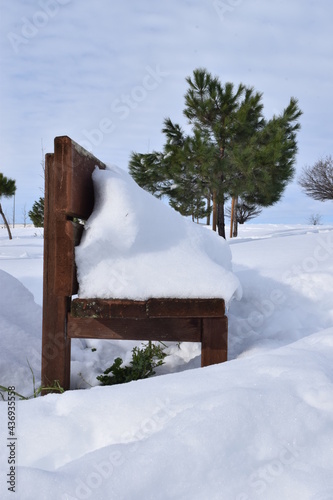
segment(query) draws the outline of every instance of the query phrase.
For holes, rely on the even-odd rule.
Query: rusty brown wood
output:
[[[202,336],[201,365],[202,367],[227,361],[228,333],[228,321],[226,316],[219,318],[205,318],[202,320],[203,324]]]
[[[201,319],[197,318],[150,318],[141,319],[127,318],[123,319],[119,318],[104,319],[88,318],[75,318],[70,315],[68,317],[68,336],[71,338],[92,338],[113,339],[136,340],[176,341],[200,342],[202,328]]]
[[[220,317],[224,315],[225,311],[225,304],[223,299],[182,299],[168,298],[164,299],[160,298],[152,298],[147,301],[147,313],[150,318],[159,317]]]
[[[113,318],[147,318],[146,309],[146,302],[144,301],[123,300],[115,299],[102,299],[94,298],[92,299],[73,299],[71,305],[71,314],[73,317],[90,318],[98,318],[102,319]]]
[[[79,146],[67,136],[55,138],[54,145],[54,166],[52,174],[52,184],[46,187],[54,193],[52,206],[50,208],[55,215],[54,226],[55,224],[56,243],[58,250],[54,270],[57,278],[55,284],[57,294],[69,296],[77,292],[76,273],[74,247],[78,240],[78,231],[80,231],[70,219],[76,217],[85,220],[91,215],[94,203],[94,195],[93,184],[91,176],[96,166],[105,170],[105,164]]]
[[[55,138],[54,147],[54,151],[56,175],[56,184],[55,188],[58,194],[57,204],[57,208],[68,216],[77,217],[85,220],[91,215],[94,204],[94,190],[91,176],[96,167],[102,169],[106,168],[105,164],[83,148],[66,136]]]
[[[58,296],[56,292],[56,283],[57,279],[56,270],[56,264],[61,246],[59,248],[59,231],[61,227],[56,219],[57,215],[55,209],[57,192],[53,189],[54,185],[55,170],[54,167],[54,154],[46,155],[45,172],[45,188],[44,215],[44,263],[43,286],[43,314],[42,337],[42,386],[48,386],[57,380],[63,388],[69,388],[70,380],[70,341],[66,336],[65,327],[67,315],[68,303],[68,298],[62,295]]]
[[[159,298],[142,301],[111,299],[101,299],[97,298],[85,299],[79,299],[72,300],[71,309],[71,314],[75,317],[84,317],[91,318],[95,317],[102,318],[120,317],[139,318],[149,317],[153,318],[166,317],[220,317],[224,315],[225,309],[224,299],[169,299]]]

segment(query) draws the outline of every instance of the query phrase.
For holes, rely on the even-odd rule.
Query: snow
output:
[[[84,237],[76,252],[76,260],[78,269],[79,295],[83,298],[123,298],[141,300],[153,297],[198,298],[224,298],[228,303],[236,293],[240,297],[239,281],[231,272],[231,254],[228,245],[217,234],[198,226],[138,186],[127,172],[115,167],[110,167],[106,170],[95,169],[93,179],[98,203],[87,223]]]
[[[8,402],[0,400],[0,499],[17,497],[21,500],[121,499],[267,500],[332,500],[333,493],[333,226],[294,226],[248,224],[240,227],[240,236],[229,241],[233,270],[243,289],[242,300],[232,300],[229,305],[229,362],[200,369],[200,346],[193,343],[169,344],[167,360],[154,378],[111,387],[98,387],[96,378],[118,355],[129,361],[132,347],[141,343],[121,341],[72,341],[72,390],[61,395],[55,394],[26,401],[16,400],[16,493],[8,492]],[[22,394],[31,395],[33,386],[29,365],[40,383],[42,253],[41,231],[29,228],[14,228],[11,243],[5,229],[0,229],[0,385],[13,386]],[[123,244],[133,258],[134,254],[129,237]],[[131,225],[127,235],[133,234]]]

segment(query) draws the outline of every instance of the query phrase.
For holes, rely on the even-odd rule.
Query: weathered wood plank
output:
[[[226,316],[219,318],[204,318],[202,321],[203,325],[201,344],[202,342],[201,361],[201,365],[202,367],[227,361],[228,331],[228,321]]]
[[[68,305],[68,303],[65,297],[56,297],[52,295],[47,295],[43,300],[43,328],[42,351],[42,386],[47,387],[51,385],[56,381],[67,391],[70,387],[70,373],[71,343],[66,334],[65,327]],[[48,311],[45,315],[44,311]]]
[[[123,299],[101,299],[97,298],[85,299],[78,299],[72,300],[71,312],[74,317],[99,318],[125,317],[140,318],[149,317],[153,318],[164,317],[220,317],[224,315],[225,306],[223,299],[149,299],[146,301],[138,301]]]
[[[152,298],[147,301],[147,313],[150,318],[159,317],[222,317],[225,313],[225,304],[223,299],[187,299],[165,298],[166,299],[158,298]]]
[[[59,256],[57,244],[56,214],[53,208],[55,203],[56,193],[53,188],[54,184],[54,155],[46,155],[45,172],[45,183],[44,246],[44,263],[43,286],[43,314],[42,337],[42,385],[47,386],[58,380],[61,386],[68,390],[70,383],[70,340],[66,338],[66,333],[65,328],[68,305],[68,298],[63,296],[57,296],[56,291],[56,282],[57,278],[56,269],[56,263]]]
[[[75,241],[74,227],[72,221],[68,220],[64,214],[60,213],[56,213],[56,219],[53,224],[52,230],[54,233],[52,240],[56,248],[56,259],[54,267],[55,279],[55,294],[58,296],[69,296],[75,293],[75,281],[76,274],[74,241]]]
[[[123,319],[119,318],[109,319],[75,318],[70,315],[68,317],[67,331],[68,337],[73,338],[123,339],[130,340],[180,341],[195,342],[200,342],[202,326],[200,318],[177,318],[135,319],[129,318]]]
[[[56,183],[55,188],[58,194],[56,202],[56,209],[62,211],[67,215],[80,218],[86,220],[91,215],[94,204],[94,189],[91,175],[97,165],[101,170],[106,168],[105,164],[83,148],[66,136],[55,137],[54,146],[54,156],[56,176]]]
[[[107,299],[91,298],[93,299],[74,299],[71,303],[71,314],[73,317],[90,318],[98,318],[102,319],[113,318],[146,318],[146,302],[142,301]]]

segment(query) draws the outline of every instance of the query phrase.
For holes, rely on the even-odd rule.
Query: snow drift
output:
[[[189,343],[168,346],[166,363],[157,371],[168,375],[111,387],[89,387],[98,383],[96,377],[120,355],[128,363],[134,343],[128,341],[90,340],[72,342],[72,387],[89,389],[69,391],[62,395],[55,394],[28,401],[16,401],[17,433],[16,494],[8,491],[6,482],[8,470],[8,403],[0,400],[0,497],[5,500],[16,497],[22,500],[100,500],[137,498],[164,500],[331,500],[333,496],[333,237],[333,227],[246,225],[240,228],[240,237],[231,241],[234,271],[243,287],[243,300],[231,302],[228,314],[230,347],[228,363],[197,369],[200,364],[200,345]],[[37,386],[40,382],[41,310],[42,256],[42,238],[36,237],[34,229],[14,228],[12,242],[8,241],[6,232],[0,233],[0,385],[15,385],[17,391],[28,396],[32,391],[32,377],[26,361],[33,367]]]
[[[96,169],[93,174],[97,202],[92,215],[87,222],[84,236],[80,245],[76,250],[76,261],[78,269],[79,292],[80,298],[123,298],[141,300],[153,297],[198,298],[223,298],[228,303],[234,295],[240,295],[239,281],[231,271],[231,254],[228,245],[221,237],[183,217],[173,209],[139,187],[127,173],[116,167],[111,167],[107,170]]]

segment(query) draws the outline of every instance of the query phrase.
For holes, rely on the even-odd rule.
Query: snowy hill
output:
[[[72,387],[84,389],[27,401],[16,401],[17,429],[16,495],[20,500],[69,499],[142,499],[301,500],[332,500],[333,491],[333,226],[248,225],[240,228],[240,236],[230,241],[233,269],[243,288],[243,299],[231,301],[229,308],[229,362],[201,369],[199,344],[169,345],[166,361],[155,378],[112,387],[98,387],[96,378],[118,355],[129,361],[134,343],[122,341],[74,341],[72,352]],[[0,385],[15,386],[18,392],[27,395],[32,393],[32,377],[27,361],[33,369],[37,385],[40,380],[42,273],[42,235],[41,230],[22,228],[13,230],[13,240],[9,241],[5,230],[0,228]],[[8,488],[8,402],[3,400],[0,404],[0,488],[1,498],[14,498]]]

